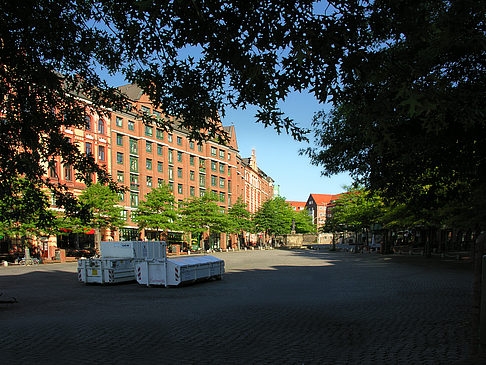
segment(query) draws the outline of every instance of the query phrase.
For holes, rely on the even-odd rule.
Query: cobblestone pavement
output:
[[[421,257],[402,257],[305,250],[270,250],[220,253],[214,255],[225,260],[227,273],[222,281],[212,281],[179,288],[147,288],[134,283],[109,286],[84,285],[77,282],[76,264],[55,264],[32,267],[0,267],[0,292],[17,298],[18,304],[0,304],[0,364],[7,364],[255,364],[468,364],[472,283],[472,270],[463,263],[430,261]]]

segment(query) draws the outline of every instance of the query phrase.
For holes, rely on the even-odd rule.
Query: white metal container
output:
[[[153,285],[176,286],[185,283],[214,278],[221,279],[224,272],[224,261],[209,255],[205,256],[198,256],[171,258],[164,260],[137,260],[135,263],[135,276],[138,283],[147,286]]]
[[[97,283],[101,284],[110,283],[117,283],[131,281],[135,280],[134,269],[134,260],[131,258],[92,258],[88,259],[82,259],[78,260],[78,281],[86,283]]]
[[[167,256],[166,247],[166,243],[163,241],[103,241],[100,245],[101,258],[126,258],[149,259],[162,259]]]

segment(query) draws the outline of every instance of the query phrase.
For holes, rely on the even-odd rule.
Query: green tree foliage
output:
[[[108,186],[97,183],[89,186],[79,197],[80,207],[80,211],[84,212],[84,223],[86,226],[94,229],[96,233],[95,240],[95,248],[99,250],[101,238],[101,229],[105,229],[107,228],[114,229],[118,227],[123,226],[124,222],[121,218],[122,207],[118,206],[118,197],[117,193],[113,192]]]
[[[153,229],[159,232],[177,229],[178,217],[177,211],[175,208],[175,200],[167,184],[165,184],[157,188],[152,189],[145,197],[145,200],[141,201],[137,211],[133,218],[133,220],[137,222],[140,229],[148,228]]]
[[[181,222],[181,228],[194,234],[199,235],[205,232],[216,233],[227,232],[229,229],[228,219],[225,213],[222,212],[222,208],[217,205],[217,197],[210,194],[205,194],[204,196],[185,201],[183,206],[180,210]]]
[[[315,233],[316,231],[316,227],[313,222],[313,218],[306,209],[301,211],[293,211],[293,219],[295,219],[295,232],[298,233]]]
[[[7,192],[4,198],[0,200],[0,236],[5,236],[18,237],[50,233],[56,225],[56,218],[54,212],[48,209],[50,205],[47,193],[33,182],[23,178],[18,178],[10,181],[4,181],[0,180],[0,190]]]
[[[251,220],[251,215],[247,208],[246,204],[241,197],[238,197],[237,202],[230,208],[228,212],[229,232],[238,234],[238,248],[240,248],[240,236],[245,232],[251,232],[254,230],[253,223]]]
[[[349,190],[334,201],[334,205],[331,209],[332,215],[329,224],[334,230],[341,231],[358,231],[369,228],[372,224],[381,223],[381,218],[384,211],[384,205],[381,198],[377,193],[373,193],[363,188],[349,188]]]
[[[166,114],[177,118],[179,124],[189,130],[193,138],[214,138],[225,139],[226,135],[222,127],[216,122],[227,108],[257,106],[259,110],[255,118],[267,126],[272,125],[279,131],[285,130],[299,140],[304,131],[280,112],[278,104],[292,87],[300,89],[300,83],[291,81],[282,70],[283,52],[300,34],[290,35],[290,31],[301,30],[311,13],[312,6],[310,1],[276,2],[272,6],[255,0],[242,2],[212,1],[171,2],[143,1],[70,0],[59,2],[48,0],[27,0],[0,2],[0,141],[0,179],[13,185],[17,176],[23,176],[39,185],[44,183],[59,196],[58,201],[64,207],[72,206],[75,202],[56,181],[41,180],[54,156],[61,156],[62,164],[70,164],[78,173],[77,178],[89,183],[92,173],[97,173],[99,182],[112,184],[107,173],[91,158],[79,152],[76,146],[62,134],[62,127],[84,127],[86,113],[109,117],[109,110],[130,110],[146,123],[154,123],[169,131],[173,126],[169,118],[156,119],[131,108],[131,100],[117,89],[109,86],[100,76],[100,71],[124,76],[128,83],[136,83],[149,95],[155,107],[162,109]],[[90,100],[88,107],[80,101],[79,97]],[[2,190],[0,199],[5,196]]]
[[[260,208],[255,214],[253,220],[256,230],[260,232],[264,232],[269,235],[273,234],[277,235],[291,233],[292,221],[294,215],[292,210],[283,197],[274,197],[276,198],[265,201]]]
[[[247,210],[247,205],[243,201],[242,197],[238,197],[237,202],[230,208],[228,212],[229,224],[229,232],[234,233],[241,233],[244,231],[252,231],[252,227],[251,216],[250,212]]]
[[[325,19],[330,22],[319,32],[324,42],[308,46],[317,63],[323,65],[320,55],[325,54],[338,65],[330,75],[331,79],[340,82],[329,89],[333,99],[333,108],[330,113],[320,113],[315,116],[314,123],[318,148],[306,151],[314,163],[323,166],[326,175],[347,171],[373,189],[398,203],[435,209],[449,202],[462,202],[460,206],[471,206],[476,191],[485,189],[485,110],[486,62],[484,47],[486,40],[484,22],[486,6],[483,2],[467,1],[381,1],[367,2],[333,2],[341,15]],[[325,50],[332,45],[337,50],[328,54]],[[340,35],[326,38],[337,31]],[[322,82],[329,85],[329,77]],[[336,57],[329,57],[333,52]]]

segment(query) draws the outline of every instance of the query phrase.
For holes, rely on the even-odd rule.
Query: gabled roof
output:
[[[332,200],[338,199],[340,196],[340,194],[310,194],[309,199],[311,196],[317,205],[325,205],[329,204]]]

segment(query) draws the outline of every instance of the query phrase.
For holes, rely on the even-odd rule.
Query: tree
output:
[[[217,197],[210,194],[205,194],[204,196],[185,201],[183,206],[180,211],[181,219],[181,227],[186,230],[198,235],[198,239],[203,232],[213,233],[219,233],[228,231],[228,220],[226,214],[222,212],[222,208],[217,205]]]
[[[140,230],[146,228],[154,229],[158,232],[159,239],[162,239],[161,235],[163,231],[172,230],[177,227],[178,215],[174,206],[175,202],[174,197],[167,184],[163,184],[162,186],[153,189],[145,196],[145,200],[140,202],[138,209],[134,217],[134,221],[137,222]]]
[[[4,1],[0,5],[0,135],[0,179],[13,185],[17,176],[23,176],[40,186],[44,184],[57,195],[58,202],[68,210],[76,204],[74,196],[66,194],[67,188],[43,177],[55,156],[60,156],[62,163],[71,165],[78,173],[77,178],[89,184],[92,173],[97,173],[99,182],[117,190],[107,172],[79,150],[62,132],[62,127],[83,127],[87,113],[109,118],[110,110],[131,111],[147,124],[155,124],[162,129],[171,130],[174,116],[181,127],[187,128],[194,139],[226,139],[227,135],[218,121],[225,109],[255,105],[260,109],[255,118],[267,126],[273,125],[279,133],[284,130],[301,140],[304,131],[279,111],[278,104],[287,94],[287,90],[298,85],[290,83],[280,67],[282,51],[293,42],[293,37],[288,35],[291,30],[300,29],[312,10],[311,2],[278,3],[270,7],[256,0],[230,3],[225,1],[161,2],[134,1],[116,2],[101,0],[70,0],[59,3],[48,0]],[[132,108],[132,101],[117,88],[109,86],[100,75],[100,70],[112,75],[121,73],[129,83],[136,83],[151,99],[155,107],[163,111],[165,116],[157,119]],[[0,200],[7,195],[0,191]]]
[[[0,190],[8,192],[4,198],[0,200],[0,236],[20,237],[27,236],[41,235],[49,233],[56,228],[56,217],[53,211],[48,209],[50,204],[47,193],[33,182],[23,178],[18,178],[8,182],[0,181]]]
[[[316,227],[314,223],[313,224],[313,219],[312,217],[307,210],[304,210],[300,211],[293,211],[293,219],[295,219],[295,232],[298,233],[315,233],[316,231]]]
[[[274,234],[277,235],[291,233],[293,212],[288,204],[286,203],[284,198],[280,197],[274,197],[276,198],[265,201],[255,214],[253,219],[256,229],[261,232],[265,232],[268,236]]]
[[[118,206],[118,194],[112,191],[108,186],[97,183],[91,185],[85,190],[83,192],[79,198],[80,204],[80,211],[83,211],[84,224],[88,227],[95,229],[95,249],[99,250],[101,238],[101,230],[109,228],[112,229],[122,226],[124,222],[121,218],[122,207]]]
[[[228,212],[229,224],[229,232],[236,233],[241,236],[245,231],[249,232],[252,228],[251,215],[247,209],[247,205],[243,201],[242,197],[238,197],[238,199],[236,203],[232,205]],[[238,249],[240,249],[240,237],[238,237]]]

